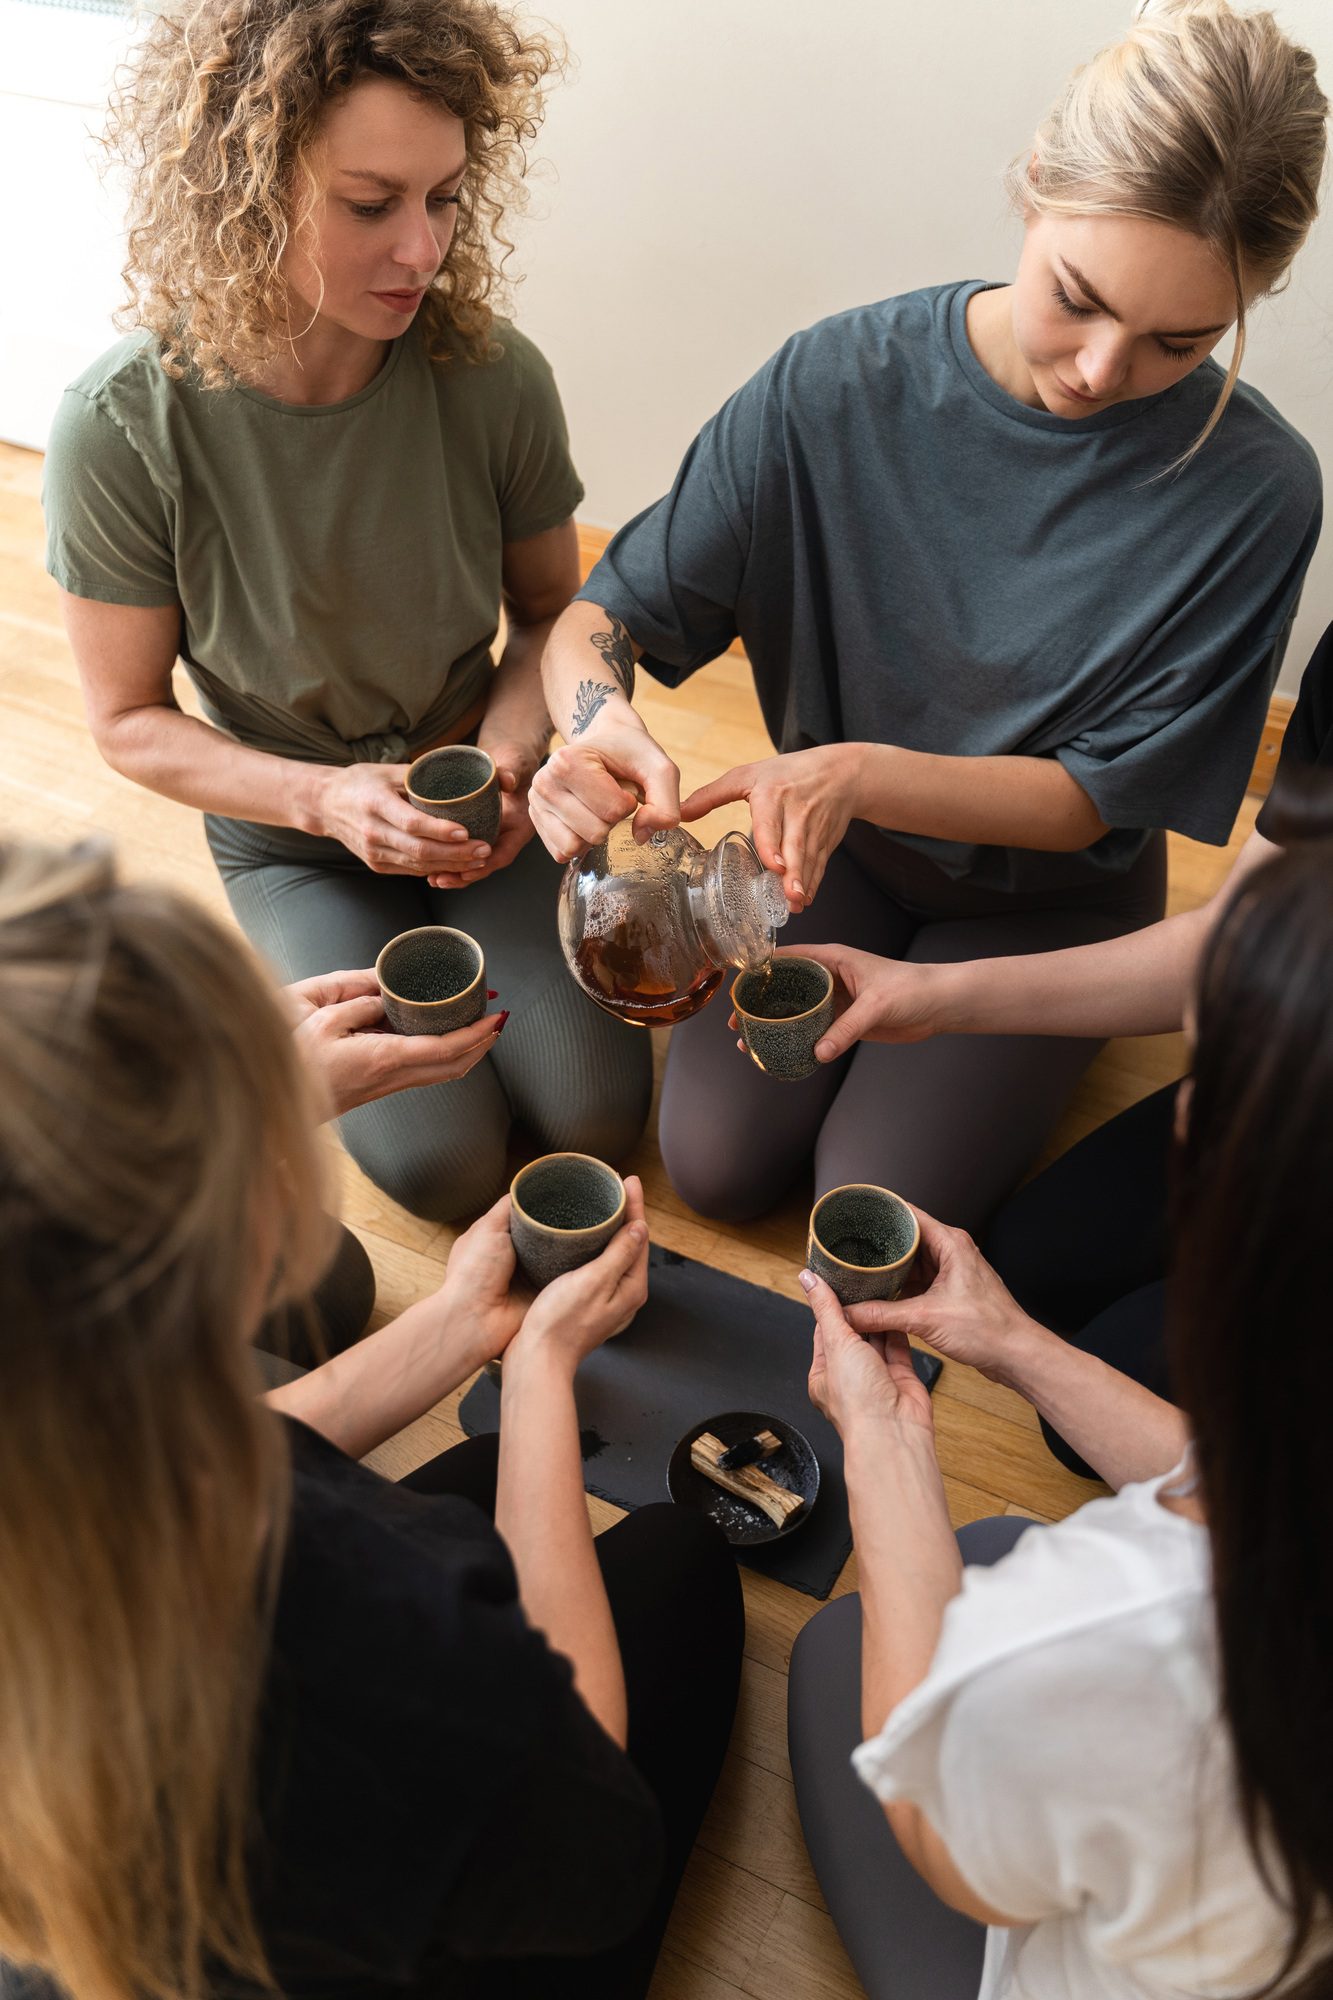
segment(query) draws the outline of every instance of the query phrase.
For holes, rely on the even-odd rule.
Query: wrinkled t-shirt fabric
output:
[[[66,390],[51,432],[44,477],[48,571],[72,595],[116,604],[181,607],[180,656],[210,721],[250,747],[317,762],[402,761],[437,739],[484,699],[498,623],[503,548],[565,522],[582,498],[554,378],[540,351],[513,326],[496,322],[494,357],[474,365],[460,351],[433,363],[416,327],[393,342],[379,374],[357,395],[324,407],[288,404],[240,385],[215,392],[164,373],[157,340],[141,332],[115,345]]]
[[[980,282],[925,289],[841,314],[794,335],[698,433],[668,494],[617,534],[580,595],[620,617],[643,650],[646,671],[675,686],[740,637],[750,659],[768,733],[780,752],[850,740],[889,743],[939,755],[1056,757],[1087,792],[1111,831],[1082,853],[1050,854],[929,839],[890,828],[876,838],[916,848],[951,878],[1018,893],[1084,884],[1127,869],[1156,827],[1224,843],[1240,802],[1321,518],[1321,479],[1314,451],[1257,391],[1239,383],[1217,429],[1190,464],[1170,470],[1204,427],[1224,377],[1210,360],[1163,393],[1069,421],[1019,403],[986,374],[969,345],[965,311]]]

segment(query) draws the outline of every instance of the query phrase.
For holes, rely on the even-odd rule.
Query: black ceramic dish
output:
[[[791,1537],[808,1518],[819,1492],[820,1470],[813,1448],[799,1430],[779,1417],[744,1411],[725,1413],[697,1422],[675,1445],[667,1470],[667,1490],[674,1503],[697,1510],[716,1522],[731,1545],[744,1549]],[[802,1495],[806,1505],[782,1528],[778,1528],[761,1509],[715,1485],[693,1466],[690,1454],[693,1441],[704,1432],[712,1433],[727,1449],[767,1428],[782,1440],[782,1450],[760,1461],[759,1467],[779,1485]]]

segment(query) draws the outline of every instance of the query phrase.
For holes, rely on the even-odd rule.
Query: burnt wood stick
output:
[[[741,1441],[726,1450],[719,1462],[723,1469],[736,1470],[770,1456],[781,1450],[781,1440],[769,1430],[764,1430],[751,1437]]]
[[[704,1432],[691,1444],[691,1461],[695,1468],[721,1488],[759,1508],[780,1529],[805,1506],[803,1497],[787,1490],[754,1466],[737,1471],[727,1471],[719,1463],[725,1449],[714,1435]]]

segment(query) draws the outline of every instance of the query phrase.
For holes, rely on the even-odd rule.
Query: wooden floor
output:
[[[741,1708],[731,1754],[677,1905],[652,2000],[851,2000],[861,1992],[827,1916],[801,1841],[785,1746],[785,1682],[791,1644],[815,1603],[769,1580],[743,1571],[749,1626]],[[169,880],[225,917],[228,908],[206,849],[199,814],[139,789],[105,768],[91,744],[52,583],[44,574],[39,455],[0,445],[0,834],[66,842],[98,829],[115,837],[127,876]],[[1059,1467],[1044,1448],[1033,1413],[1019,1398],[950,1363],[935,1394],[939,1452],[954,1523],[1008,1511],[1057,1520],[1094,1490]],[[647,724],[682,769],[683,790],[768,750],[745,662],[730,655],[699,673],[677,694],[649,686],[637,702]],[[652,1239],[796,1298],[808,1200],[803,1190],[760,1225],[740,1230],[706,1221],[682,1206],[663,1176],[652,1120],[632,1167],[644,1179]],[[390,1317],[437,1284],[454,1232],[410,1217],[379,1193],[338,1150],[346,1219],[363,1239],[377,1268],[380,1317]],[[1112,1043],[1094,1065],[1052,1148],[1052,1153],[1183,1069],[1178,1037]],[[1210,895],[1252,825],[1256,801],[1249,800],[1227,853],[1171,838],[1171,906],[1188,907]],[[455,1396],[377,1453],[373,1462],[392,1474],[405,1471],[460,1438]],[[745,808],[737,806],[702,824],[711,839],[728,824],[745,825]],[[589,1501],[598,1525],[615,1518],[615,1509]],[[854,1556],[836,1590],[856,1588]],[[656,1042],[659,1079],[665,1041]]]

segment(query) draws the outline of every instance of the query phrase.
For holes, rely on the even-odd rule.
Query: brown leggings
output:
[[[945,1221],[976,1231],[1027,1170],[1060,1116],[1100,1042],[1041,1036],[944,1036],[917,1044],[859,1044],[850,1055],[799,1084],[773,1082],[736,1050],[724,991],[711,1006],[672,1032],[658,1124],[662,1155],[674,1188],[694,1210],[719,1219],[745,1222],[773,1208],[813,1164],[815,1192],[859,1180],[889,1187]],[[1155,834],[1131,869],[1103,885],[1021,898],[947,882],[929,863],[858,828],[832,858],[814,905],[781,932],[782,944],[833,942],[910,961],[940,963],[1047,951],[1102,940],[1157,921],[1165,903],[1165,837]]]

